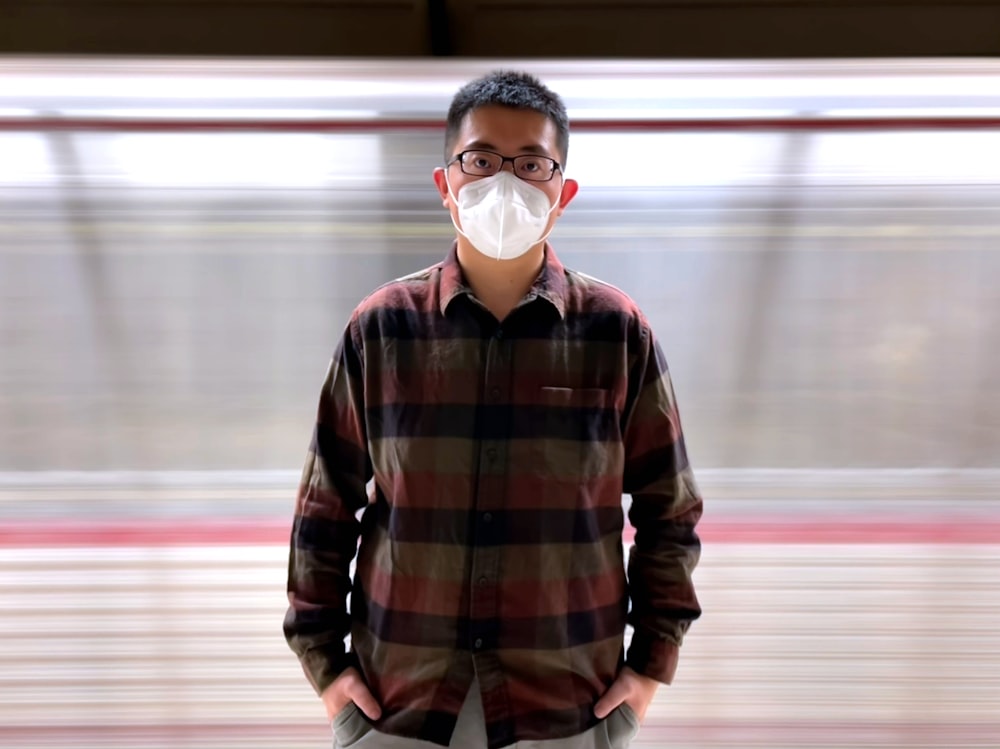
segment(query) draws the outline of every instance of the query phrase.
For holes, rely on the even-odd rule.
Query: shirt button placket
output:
[[[502,330],[498,330],[488,341],[483,386],[487,417],[491,422],[482,445],[476,502],[479,520],[474,541],[471,584],[471,647],[477,654],[478,668],[490,670],[492,661],[488,654],[489,649],[495,646],[497,616],[499,611],[498,590],[496,583],[499,566],[499,549],[496,536],[499,527],[495,514],[504,507],[503,493],[506,482],[501,478],[504,471],[505,447],[508,415],[505,408],[506,385],[509,381],[510,357],[507,352],[510,342],[504,339]]]

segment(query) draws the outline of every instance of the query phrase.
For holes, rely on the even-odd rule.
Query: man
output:
[[[335,353],[320,398],[316,431],[301,481],[292,535],[285,633],[333,722],[336,746],[372,749],[419,747],[592,749],[628,746],[659,684],[673,679],[681,637],[700,611],[690,578],[701,548],[694,530],[703,506],[691,474],[666,363],[641,311],[620,290],[563,267],[546,238],[579,189],[565,176],[569,121],[560,98],[527,74],[499,72],[469,83],[456,94],[448,113],[444,165],[432,175],[458,235],[444,262],[379,288],[356,308]],[[629,517],[636,531],[625,578],[622,493],[632,494]],[[626,659],[623,646],[626,620],[635,629]],[[348,569],[358,550],[353,587]]]

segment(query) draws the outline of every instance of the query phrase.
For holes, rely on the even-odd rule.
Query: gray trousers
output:
[[[558,739],[519,741],[511,749],[626,749],[639,730],[639,722],[631,708],[623,704],[594,727],[579,735]],[[437,745],[422,740],[389,735],[375,731],[352,702],[335,717],[332,725],[335,749],[441,749]],[[461,709],[450,745],[453,749],[485,749],[487,744],[484,716],[478,683],[474,681]]]

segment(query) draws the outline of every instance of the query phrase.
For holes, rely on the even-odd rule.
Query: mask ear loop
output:
[[[550,217],[553,211],[560,205],[562,190],[561,188],[559,196],[551,206],[546,214],[546,220]],[[553,223],[548,230],[535,244],[545,242],[554,229],[556,224]],[[565,186],[565,179],[563,176],[563,183]]]
[[[444,172],[444,176],[449,196],[452,200],[457,210],[458,200],[451,188],[446,168]],[[449,210],[449,215],[456,231],[472,243],[471,238],[460,228],[453,214]]]

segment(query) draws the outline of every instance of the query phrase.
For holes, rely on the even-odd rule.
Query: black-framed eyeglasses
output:
[[[463,173],[478,177],[487,177],[498,173],[506,162],[511,162],[515,176],[528,181],[550,181],[557,170],[561,170],[561,165],[553,159],[545,156],[530,154],[508,157],[495,152],[477,149],[463,151],[446,164],[446,167],[458,162]]]

